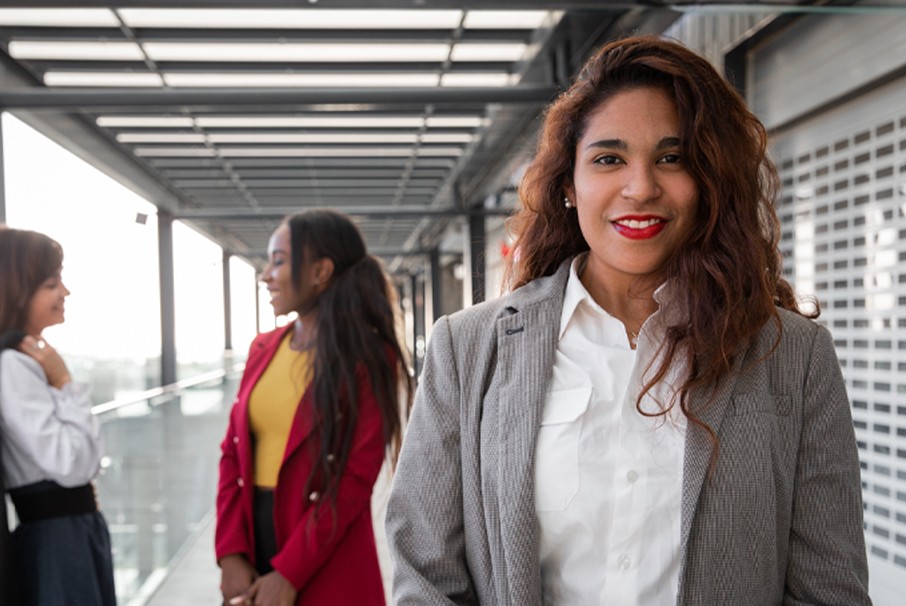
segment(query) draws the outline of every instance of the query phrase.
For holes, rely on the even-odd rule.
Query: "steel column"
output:
[[[412,356],[413,358],[413,370],[417,379],[421,372],[423,352],[420,352],[418,345],[420,336],[424,340],[424,328],[425,324],[424,311],[424,297],[419,291],[419,282],[418,275],[414,273],[410,276],[411,301],[413,330]]]
[[[228,352],[232,350],[232,321],[231,298],[230,265],[230,260],[232,256],[228,251],[223,250],[222,261],[223,302],[224,314],[224,349]]]
[[[430,264],[431,297],[430,301],[431,305],[431,314],[432,324],[438,320],[442,314],[442,303],[443,291],[440,258],[440,251],[436,248],[431,251],[429,256]]]
[[[483,215],[474,214],[469,216],[467,233],[468,239],[465,254],[468,259],[469,279],[469,284],[464,284],[464,292],[471,291],[471,304],[476,304],[485,301],[485,268],[486,246],[486,221]]]
[[[253,281],[254,294],[255,306],[255,325],[256,333],[261,333],[260,314],[260,305],[259,288],[258,275],[256,274]]]
[[[177,364],[175,338],[175,301],[173,235],[172,226],[174,221],[171,214],[158,210],[158,243],[159,265],[161,320],[161,377],[160,382],[162,386],[177,382]]]

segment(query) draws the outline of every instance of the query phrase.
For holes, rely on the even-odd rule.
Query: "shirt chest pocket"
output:
[[[570,389],[548,392],[545,401],[536,446],[534,475],[535,479],[535,500],[536,512],[565,510],[580,489],[579,460],[579,448],[584,414],[588,408],[592,392],[592,387]]]

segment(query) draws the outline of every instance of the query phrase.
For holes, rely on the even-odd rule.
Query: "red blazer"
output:
[[[303,494],[319,446],[312,422],[311,388],[306,390],[294,418],[274,494],[274,522],[278,553],[270,562],[299,592],[296,605],[383,606],[385,601],[374,536],[370,503],[372,490],[385,457],[381,415],[364,370],[359,373],[359,417],[347,464],[339,483],[335,518],[325,509],[312,524],[313,504],[310,494]],[[259,336],[253,341],[223,443],[217,499],[217,518],[215,544],[217,560],[232,554],[242,554],[255,565],[253,517],[253,451],[248,419],[248,403],[251,392],[275,353],[290,325]]]

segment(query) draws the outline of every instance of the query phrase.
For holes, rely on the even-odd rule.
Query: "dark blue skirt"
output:
[[[20,524],[13,534],[13,552],[19,571],[19,583],[24,606],[116,606],[110,538],[106,523],[100,512],[56,517]]]

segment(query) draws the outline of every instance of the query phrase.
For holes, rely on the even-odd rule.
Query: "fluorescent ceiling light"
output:
[[[438,74],[428,73],[307,73],[165,73],[164,78],[169,86],[178,87],[336,87],[340,88],[353,87],[437,87]]]
[[[369,44],[295,43],[194,43],[146,42],[143,47],[153,61],[276,62],[442,62],[447,59],[450,45],[441,43],[373,43]]]
[[[443,75],[441,81],[441,86],[448,87],[503,87],[512,84],[512,76],[504,72],[496,73],[448,73]]]
[[[308,143],[312,144],[373,143],[415,143],[417,139],[417,133],[389,133],[383,134],[361,133],[213,133],[209,135],[211,143]]]
[[[44,73],[44,82],[46,86],[73,86],[96,87],[162,87],[162,81],[157,74],[149,72],[58,72],[50,71]]]
[[[535,29],[541,26],[552,15],[558,18],[561,13],[545,11],[503,11],[481,10],[469,10],[462,25],[467,29]]]
[[[138,147],[133,150],[135,155],[143,157],[215,157],[215,150],[210,148],[188,147]]]
[[[101,116],[96,119],[96,124],[101,127],[113,128],[120,127],[133,127],[138,128],[143,127],[178,128],[182,127],[189,128],[193,125],[192,118],[188,117],[143,116]]]
[[[463,12],[456,10],[353,10],[331,9],[157,9],[123,9],[118,10],[120,15],[129,27],[146,28],[158,27],[204,29],[208,28],[281,29],[452,29],[458,27]]]
[[[472,141],[474,137],[472,134],[466,133],[429,133],[422,134],[421,139],[422,143],[468,143]]]
[[[65,27],[69,28],[78,27],[119,27],[120,23],[109,9],[101,8],[92,9],[86,8],[78,9],[16,8],[2,8],[0,12],[0,25],[6,26]]]
[[[485,118],[478,116],[450,116],[437,115],[427,117],[426,121],[427,127],[442,128],[475,128],[481,126],[485,123]]]
[[[418,150],[418,156],[427,157],[434,157],[457,156],[463,155],[462,154],[463,149],[455,147],[439,147],[435,148],[431,147],[420,147]]]
[[[78,60],[143,61],[144,57],[138,45],[132,42],[81,42],[71,41],[59,42],[37,41],[14,41],[9,43],[9,52],[12,57],[18,59],[43,60]]]
[[[458,43],[453,47],[451,58],[454,61],[470,61],[474,62],[487,61],[517,61],[523,58],[527,49],[527,45],[520,43],[502,43],[498,44],[478,43],[474,44],[470,43]]]
[[[121,143],[205,143],[205,136],[201,133],[121,133],[116,136],[116,140]]]
[[[195,119],[200,127],[210,128],[224,127],[229,128],[418,128],[422,127],[423,119],[419,116],[362,116],[352,114],[348,116],[319,116],[315,115],[297,116],[200,116]]]
[[[222,157],[367,157],[408,157],[413,155],[413,148],[407,147],[361,148],[350,148],[342,147],[338,148],[318,147],[290,148],[221,148],[218,153]],[[463,151],[459,148],[418,148],[417,155],[422,156],[459,156]]]

